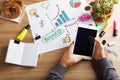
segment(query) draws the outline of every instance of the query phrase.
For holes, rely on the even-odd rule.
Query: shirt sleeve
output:
[[[120,80],[120,79],[117,74],[115,69],[110,63],[107,59],[108,58],[104,58],[102,59],[97,61],[93,61],[94,64],[93,65],[95,69],[97,74],[98,80]]]
[[[59,64],[58,63],[55,67],[49,74],[45,80],[63,80],[64,75],[66,71],[66,68]]]

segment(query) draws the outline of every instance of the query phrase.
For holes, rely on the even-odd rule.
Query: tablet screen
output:
[[[96,37],[97,31],[97,30],[90,29],[78,27],[78,29],[76,39],[73,53],[75,54],[88,56],[92,56],[94,46],[94,42],[90,37],[90,36],[94,38]]]

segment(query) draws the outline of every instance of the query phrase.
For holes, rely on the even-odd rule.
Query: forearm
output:
[[[55,67],[49,74],[45,80],[63,80],[64,74],[66,72],[66,68],[63,67],[63,66],[59,64],[58,63]]]
[[[94,66],[96,70],[97,74],[99,80],[120,80],[120,79],[117,74],[115,68],[113,68],[113,66],[108,62],[107,58],[103,58],[103,59],[96,61],[94,61]]]

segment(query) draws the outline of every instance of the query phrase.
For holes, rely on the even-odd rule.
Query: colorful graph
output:
[[[62,11],[61,12],[61,13],[57,19],[57,23],[56,21],[55,24],[57,27],[63,24],[64,23],[69,21],[70,19],[64,10]]]
[[[57,9],[58,9],[58,13],[57,14],[52,20],[53,21],[59,16],[60,10],[58,5],[56,5]]]

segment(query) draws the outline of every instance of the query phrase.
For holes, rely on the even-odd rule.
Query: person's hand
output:
[[[69,47],[65,52],[62,57],[59,63],[60,64],[66,68],[78,62],[83,59],[83,56],[77,55],[73,55],[73,47],[74,43],[71,43]]]
[[[95,47],[93,55],[93,57],[95,60],[99,60],[106,57],[106,52],[105,54],[104,48],[102,44],[103,43],[100,43],[96,38],[95,40]]]

